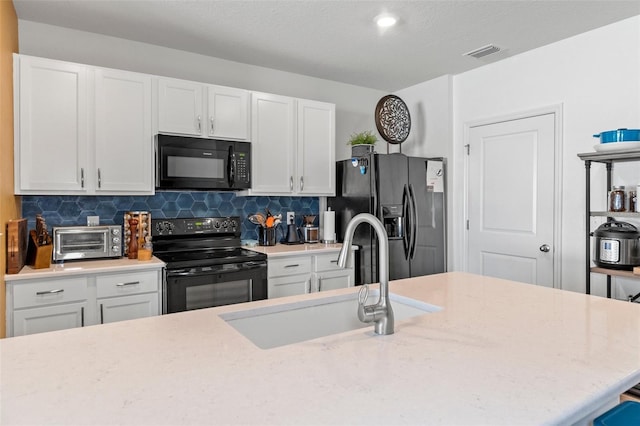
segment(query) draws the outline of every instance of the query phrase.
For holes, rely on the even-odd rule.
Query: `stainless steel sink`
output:
[[[356,293],[340,295],[273,306],[257,308],[221,314],[220,317],[260,348],[267,349],[304,341],[371,326],[360,321],[357,316],[358,301]],[[428,313],[440,311],[442,308],[413,299],[391,293],[390,298],[392,302],[396,321],[407,319]],[[366,303],[375,303],[378,299],[378,291],[372,291]]]

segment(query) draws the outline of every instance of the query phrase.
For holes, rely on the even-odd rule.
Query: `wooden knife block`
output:
[[[52,253],[53,245],[50,237],[47,245],[37,245],[36,230],[31,230],[29,233],[29,239],[27,255],[27,264],[31,266],[35,269],[41,269],[50,267],[52,258]]]

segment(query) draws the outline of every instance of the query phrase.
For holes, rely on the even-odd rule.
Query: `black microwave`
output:
[[[227,191],[249,189],[251,185],[250,175],[251,163],[251,144],[247,142],[218,140],[158,134],[155,143],[156,169],[156,189],[175,189]]]

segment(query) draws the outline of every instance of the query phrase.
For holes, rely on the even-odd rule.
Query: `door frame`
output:
[[[463,232],[463,267],[465,272],[469,272],[469,254],[467,222],[469,215],[469,156],[464,154],[469,143],[470,129],[474,127],[495,124],[549,114],[553,114],[555,124],[554,135],[555,139],[554,154],[554,207],[553,218],[554,222],[553,237],[553,288],[562,288],[562,250],[561,246],[562,238],[562,197],[563,133],[563,103],[509,114],[463,122],[463,151],[464,160],[463,193],[464,217],[461,225]]]

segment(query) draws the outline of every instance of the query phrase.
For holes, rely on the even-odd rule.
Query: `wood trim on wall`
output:
[[[6,225],[8,220],[21,217],[21,198],[14,195],[14,165],[13,160],[14,142],[13,87],[13,53],[18,53],[18,24],[17,17],[12,1],[0,0],[0,153],[0,214],[0,338],[4,338],[6,334],[6,302],[5,298],[6,244]]]

